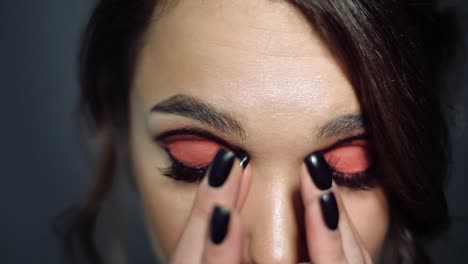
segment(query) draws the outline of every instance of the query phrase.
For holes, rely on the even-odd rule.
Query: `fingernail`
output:
[[[240,152],[237,154],[237,158],[238,157],[240,161],[240,165],[245,169],[247,166],[250,160],[250,156],[246,153],[244,152]]]
[[[338,225],[339,215],[337,204],[335,197],[333,193],[334,192],[330,192],[323,194],[320,198],[320,203],[322,211],[323,218],[326,225],[330,230],[336,230]]]
[[[218,245],[222,243],[224,240],[226,236],[228,230],[230,219],[230,211],[227,209],[217,206],[216,206],[213,211],[211,218],[210,225],[210,238],[213,243]]]
[[[235,157],[233,153],[222,148],[221,147],[215,156],[212,162],[209,170],[208,181],[209,185],[213,187],[219,187],[223,185],[227,178],[230,172],[234,162]]]
[[[313,153],[305,158],[305,163],[312,180],[317,187],[321,190],[326,190],[331,188],[332,184],[332,179],[329,167],[326,161],[321,153]]]

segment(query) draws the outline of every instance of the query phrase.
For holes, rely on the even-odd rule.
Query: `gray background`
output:
[[[76,68],[76,54],[79,36],[94,1],[88,0],[0,0],[0,81],[1,89],[0,120],[0,163],[1,167],[0,200],[0,263],[64,263],[59,245],[51,231],[51,221],[62,209],[78,200],[92,179],[88,169],[87,153],[77,128],[74,113],[77,93]],[[467,247],[468,235],[467,177],[468,165],[467,114],[468,110],[464,102],[468,100],[468,66],[465,56],[459,55],[459,64],[451,68],[447,86],[461,88],[447,105],[451,108],[455,123],[452,129],[454,148],[453,174],[448,189],[448,198],[454,223],[451,231],[432,244],[430,251],[437,263],[467,263],[463,250]],[[124,225],[133,227],[127,230],[131,246],[130,254],[134,264],[148,262],[150,254],[140,219],[138,204],[130,190],[125,206],[135,217],[126,219]],[[464,41],[468,44],[468,3],[463,0],[443,1],[456,8],[462,28]]]

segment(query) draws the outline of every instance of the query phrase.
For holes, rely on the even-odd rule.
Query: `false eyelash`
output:
[[[350,173],[344,173],[331,169],[332,176],[334,180],[337,185],[353,189],[366,190],[376,186],[377,183],[372,168],[362,172],[349,174]],[[189,167],[175,160],[172,165],[168,168],[162,169],[164,175],[178,181],[182,181],[190,183],[196,183],[201,181],[206,173],[208,166],[200,167]]]
[[[201,181],[207,170],[209,165],[203,166],[191,167],[193,166],[188,166],[179,161],[175,158],[173,156],[170,152],[168,148],[163,148],[167,154],[170,160],[171,164],[168,168],[159,168],[163,175],[164,175],[178,181],[183,181],[191,183],[195,183]]]
[[[374,165],[362,172],[356,173],[344,173],[331,169],[332,176],[336,184],[339,186],[348,187],[346,188],[361,190],[367,190],[377,185],[376,170]],[[171,157],[172,165],[167,168],[162,169],[163,174],[173,179],[178,181],[182,181],[190,183],[196,183],[201,181],[206,173],[208,166],[195,167],[191,167],[187,166]]]
[[[367,190],[372,188],[377,185],[376,177],[371,168],[361,172],[349,174],[350,173],[343,173],[332,169],[332,176],[336,184],[339,186],[348,187],[346,188],[361,190]]]
[[[367,190],[376,186],[377,184],[377,166],[374,161],[366,170],[360,172],[352,173],[347,173],[341,172],[335,169],[334,168],[340,159],[336,158],[327,162],[331,171],[333,179],[337,185],[342,186],[353,189]]]
[[[162,168],[161,170],[164,175],[178,181],[182,181],[192,183],[200,182],[203,178],[209,166],[191,167],[187,166],[180,162],[172,158],[171,159],[172,164],[167,168]]]

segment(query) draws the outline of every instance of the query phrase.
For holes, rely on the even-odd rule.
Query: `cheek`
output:
[[[171,255],[183,230],[190,213],[193,201],[195,198],[196,188],[187,187],[188,189],[167,185],[160,188],[149,188],[142,190],[142,198],[144,205],[147,229],[149,233],[158,256],[162,257],[166,257]]]
[[[381,188],[376,188],[366,191],[355,192],[351,191],[347,191],[343,188],[341,191],[343,201],[350,219],[357,231],[364,245],[375,261],[381,251],[389,225],[389,214],[387,200]]]
[[[192,204],[195,198],[196,190],[196,185],[178,185],[171,179],[162,175],[159,168],[166,166],[167,160],[167,156],[163,150],[147,151],[143,151],[139,149],[141,151],[134,152],[132,157],[133,163],[132,167],[145,217],[145,225],[151,241],[154,246],[155,252],[158,256],[168,256],[175,246],[180,235],[184,227],[186,220],[189,216]]]

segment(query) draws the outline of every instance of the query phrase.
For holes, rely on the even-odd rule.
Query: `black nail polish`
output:
[[[309,173],[315,185],[321,190],[326,190],[331,188],[332,184],[332,178],[329,166],[321,153],[316,152],[312,154],[305,158],[305,163]]]
[[[218,245],[221,244],[224,240],[226,236],[228,230],[230,219],[230,211],[227,209],[217,206],[216,206],[213,211],[210,222],[210,238],[213,243]]]
[[[246,153],[244,152],[240,152],[237,154],[237,158],[238,157],[240,161],[240,165],[245,169],[247,166],[250,160],[250,156]]]
[[[219,187],[223,185],[227,178],[230,172],[234,162],[235,157],[233,153],[222,148],[217,152],[214,158],[209,169],[208,180],[209,185],[213,187]]]
[[[335,197],[333,193],[334,192],[330,192],[323,194],[320,198],[320,203],[322,211],[323,218],[326,225],[330,230],[336,230],[338,225],[339,215],[337,204]]]

